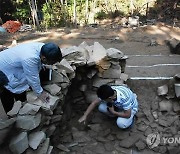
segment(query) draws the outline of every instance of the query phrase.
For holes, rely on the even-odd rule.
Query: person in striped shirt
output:
[[[118,86],[110,86],[106,84],[105,85],[101,85],[97,90],[97,94],[98,98],[91,103],[88,107],[83,116],[78,120],[80,123],[85,122],[88,116],[97,105],[99,105],[98,110],[99,108],[99,111],[111,117],[117,117],[117,126],[122,129],[125,129],[131,127],[133,123],[135,114],[137,113],[138,109],[138,103],[136,94],[131,91],[128,87],[122,85]]]

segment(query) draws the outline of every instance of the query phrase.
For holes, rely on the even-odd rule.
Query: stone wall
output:
[[[96,96],[96,90],[101,84],[119,85],[123,84],[128,79],[128,75],[124,74],[125,63],[127,57],[120,51],[114,48],[106,49],[100,44],[98,42],[94,42],[95,45],[89,46],[85,41],[78,46],[73,46],[66,48],[62,48],[62,53],[64,58],[61,62],[56,64],[52,66],[47,66],[52,70],[50,75],[51,80],[43,83],[43,88],[50,93],[50,102],[47,104],[43,103],[36,97],[32,91],[28,91],[27,98],[27,102],[23,102],[17,101],[14,105],[12,110],[7,113],[8,117],[3,113],[1,117],[0,132],[1,140],[0,145],[6,137],[4,132],[13,132],[11,137],[10,135],[9,149],[14,153],[20,154],[26,151],[26,153],[44,153],[51,154],[53,147],[50,141],[51,136],[53,135],[57,127],[62,124],[62,120],[64,116],[68,116],[68,112],[64,112],[65,107],[68,103],[66,96],[71,90],[70,88],[77,88],[77,92],[80,90],[85,98],[78,97],[73,99],[74,104],[80,107],[82,104],[82,100],[86,100],[86,103],[90,103]],[[79,82],[76,87],[70,85],[75,82]]]

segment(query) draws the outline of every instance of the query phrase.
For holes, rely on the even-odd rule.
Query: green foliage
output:
[[[24,3],[24,0],[15,0],[14,4],[15,3],[18,5],[20,5]]]
[[[101,11],[95,14],[95,19],[104,19],[108,17],[108,13],[107,15],[102,9]]]
[[[22,22],[27,23],[29,22],[28,18],[29,19],[28,17],[30,17],[30,11],[27,7],[25,8],[17,8],[16,13],[15,11],[14,17],[20,21],[24,21]]]
[[[113,19],[117,17],[124,16],[124,13],[118,10],[114,10],[116,11],[110,12],[109,11],[108,16]]]
[[[4,24],[7,20],[14,20],[13,13],[17,11],[16,10],[15,5],[14,5],[12,0],[1,0],[0,3],[0,16]]]
[[[58,7],[56,3],[52,2],[48,2],[48,3],[43,4],[43,8],[42,8],[44,19],[42,24],[46,26],[47,27],[53,27],[57,24],[57,20],[58,16],[55,14],[57,14],[57,10],[59,12],[57,9]]]
[[[43,19],[44,19],[42,23],[42,26],[43,24],[46,28],[47,27],[51,26],[52,21],[51,16],[51,12],[50,5],[52,4],[46,3],[42,5],[44,6],[42,8],[43,14]]]
[[[59,2],[59,1],[57,2],[52,2],[44,3],[42,8],[43,16],[43,20],[41,24],[42,26],[47,28],[50,27],[61,26],[65,26],[67,21],[68,24],[69,19],[68,21],[69,16],[68,15],[68,10],[64,7],[66,6],[62,6]]]
[[[173,7],[176,0],[167,0],[169,1],[161,0],[156,0],[155,6],[153,6],[154,2],[150,1],[147,10],[147,0],[132,0],[134,1],[128,0],[88,0],[88,12],[86,12],[86,0],[76,0],[76,19],[78,24],[83,23],[87,23],[87,24],[95,22],[95,19],[100,20],[98,19],[113,18],[132,15],[146,16],[147,12],[152,13],[154,18],[158,16],[163,17],[169,15],[177,16],[175,11]],[[74,9],[74,0],[65,0],[62,2],[67,2],[67,4],[61,4],[61,0],[33,0],[36,2],[37,10],[38,14],[41,13],[43,14],[40,22],[41,26],[48,28],[48,27],[61,26],[66,26],[73,22],[74,14],[73,15]],[[32,22],[31,11],[29,5],[28,0],[2,0],[1,6],[1,10],[0,15],[3,21],[7,20],[13,20],[13,19],[22,21],[25,23],[30,23],[30,19]],[[131,6],[130,2],[133,2]],[[159,12],[163,12],[160,14],[159,16]]]
[[[11,2],[15,7],[16,5],[15,10],[14,12],[13,10],[11,15],[14,20],[19,20],[21,22],[25,23],[29,23],[29,19],[31,16],[29,5],[27,2],[28,1],[21,0],[17,0],[15,1],[11,1]]]

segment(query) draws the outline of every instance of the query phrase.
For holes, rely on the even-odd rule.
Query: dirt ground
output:
[[[15,40],[19,43],[26,42],[34,41],[49,42],[53,42],[57,43],[61,47],[66,47],[74,45],[78,46],[78,45],[84,41],[91,45],[96,41],[100,43],[106,48],[116,48],[120,50],[125,54],[129,55],[130,54],[169,54],[169,51],[167,47],[164,43],[164,40],[170,40],[175,46],[180,39],[180,31],[179,27],[174,27],[167,25],[163,23],[158,23],[155,25],[146,25],[138,27],[134,27],[124,28],[120,25],[118,25],[111,23],[106,23],[95,27],[90,26],[86,27],[80,27],[75,29],[73,28],[64,28],[52,29],[47,32],[37,32],[33,31],[27,32],[17,32],[14,34],[0,34],[0,44],[8,46],[11,45],[12,41]]]
[[[126,55],[158,55],[160,54],[169,56],[170,52],[164,41],[169,39],[175,46],[180,40],[180,31],[179,27],[175,27],[169,26],[163,23],[158,23],[155,25],[146,25],[139,27],[128,27],[124,28],[119,25],[114,24],[110,23],[99,25],[96,27],[89,26],[87,27],[80,27],[75,29],[73,28],[64,28],[52,29],[47,32],[37,32],[33,31],[27,32],[18,32],[14,34],[0,34],[0,45],[10,46],[13,40],[17,40],[17,43],[36,41],[45,42],[54,42],[58,44],[62,48],[75,45],[77,46],[85,40],[89,45],[93,45],[94,42],[98,42],[103,45],[106,49],[111,48],[115,48],[120,50]],[[151,98],[155,98],[155,88],[152,89],[153,94],[149,94],[149,91],[145,91],[148,93],[146,95],[142,94],[145,92],[142,89],[150,85],[157,85],[153,83],[143,83],[142,88],[134,88],[140,95],[140,100],[148,100],[149,103]],[[107,129],[111,125],[112,129],[116,130],[116,125],[106,124],[103,126]],[[98,153],[104,153],[100,146],[98,142],[97,149]],[[84,153],[93,153],[93,142],[92,147]],[[78,153],[78,151],[75,147],[74,154]],[[135,87],[134,82],[129,84]],[[98,120],[102,123],[103,116],[102,120],[96,119],[96,123]],[[112,151],[107,151],[107,153],[112,153]],[[142,83],[138,83],[139,87]],[[76,116],[74,120],[78,120]],[[82,147],[79,152],[81,154]],[[130,151],[126,152],[123,153],[130,153]],[[117,143],[113,141],[114,145]],[[108,143],[106,146],[110,146]],[[73,121],[71,124],[73,125]]]

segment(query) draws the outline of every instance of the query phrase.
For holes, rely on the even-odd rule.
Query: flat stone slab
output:
[[[180,72],[180,56],[178,55],[174,56],[156,55],[131,55],[127,60],[126,64],[125,73],[128,74],[130,79],[169,79],[175,77],[173,76],[179,72]]]
[[[180,55],[128,55],[129,58],[126,61],[127,66],[150,66],[160,64],[180,64]]]

